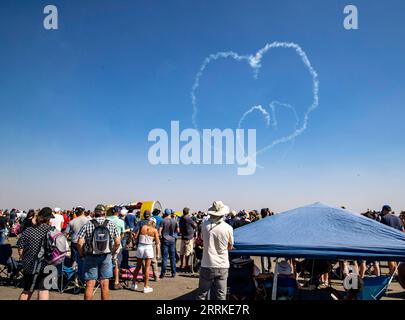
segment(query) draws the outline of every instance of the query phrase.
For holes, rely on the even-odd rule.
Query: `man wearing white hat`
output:
[[[203,222],[201,230],[204,247],[200,271],[199,288],[197,298],[199,300],[206,300],[209,291],[211,299],[216,300],[226,300],[227,282],[229,267],[229,261],[228,250],[232,250],[234,241],[233,236],[233,230],[231,226],[224,221],[224,216],[229,213],[229,207],[225,206],[221,201],[215,201],[212,207],[208,209],[209,219]]]

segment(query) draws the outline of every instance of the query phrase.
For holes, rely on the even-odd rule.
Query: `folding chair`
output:
[[[75,294],[79,294],[84,287],[84,285],[81,280],[77,272],[77,267],[72,266],[71,263],[67,263],[67,265],[64,263],[67,262],[69,258],[66,258],[64,262],[61,267],[60,273],[58,279],[58,290],[60,293],[64,293],[66,291],[71,289],[74,295]]]
[[[227,299],[235,301],[248,300],[253,300],[256,295],[256,284],[255,280],[253,276],[254,266],[254,261],[250,258],[235,258],[230,261],[229,275],[227,280],[228,294]]]
[[[387,290],[393,279],[393,275],[391,276],[366,277],[363,280],[363,286],[358,295],[358,300],[380,300],[385,294]]]
[[[12,248],[11,244],[4,244],[0,246],[0,282],[3,284],[9,285],[11,284],[17,287],[21,284],[22,279],[22,275],[21,268],[22,270],[21,262],[15,260],[12,256]]]
[[[9,244],[2,244],[4,245],[0,245],[0,274],[1,282],[5,281],[8,282],[9,278],[9,269],[8,262],[12,255],[12,246]]]

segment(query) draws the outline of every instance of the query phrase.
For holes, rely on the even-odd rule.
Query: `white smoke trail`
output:
[[[239,121],[238,125],[238,129],[240,128],[242,123],[248,115],[256,110],[260,111],[263,114],[267,128],[270,124],[270,114],[260,105],[258,105],[251,108],[243,114],[243,115]]]
[[[248,115],[253,112],[257,110],[261,112],[264,117],[266,125],[266,127],[269,127],[271,119],[270,114],[260,105],[256,105],[258,106],[254,106],[244,113],[240,120],[239,121],[238,125],[238,129],[240,129],[243,122]],[[243,147],[242,148],[241,138],[238,131],[236,131],[236,140],[243,153],[243,156],[245,156],[245,151]],[[258,168],[262,168],[264,167],[260,166],[256,161],[254,165]],[[251,156],[247,156],[251,162],[254,162]]]
[[[197,118],[198,109],[197,106],[197,99],[195,93],[199,87],[200,83],[200,79],[208,65],[213,61],[220,59],[224,59],[231,58],[237,61],[247,60],[249,63],[253,56],[247,55],[242,56],[234,52],[230,51],[228,52],[217,52],[219,53],[209,55],[204,61],[196,75],[194,83],[192,87],[191,96],[192,104],[193,108],[192,121],[195,128],[198,129]]]
[[[301,128],[296,128],[294,132],[287,136],[278,139],[272,142],[267,146],[257,152],[256,154],[260,154],[265,152],[279,144],[288,142],[293,140],[300,135],[307,129],[308,125],[309,114],[317,108],[319,104],[319,85],[318,74],[312,66],[305,52],[298,44],[285,42],[274,42],[270,44],[267,44],[254,55],[240,55],[237,53],[231,51],[227,52],[217,52],[219,53],[209,55],[204,61],[196,75],[192,88],[191,95],[192,105],[193,109],[192,120],[194,127],[198,130],[197,117],[198,111],[196,93],[200,84],[200,79],[210,63],[219,59],[226,59],[230,58],[239,61],[247,61],[254,72],[254,78],[258,78],[261,66],[261,61],[263,57],[269,50],[277,48],[289,49],[293,49],[301,59],[311,75],[313,82],[313,86],[312,90],[313,94],[313,99],[312,103],[308,108],[304,116],[303,122]],[[272,108],[274,121],[273,125],[277,126],[277,121],[274,115],[274,106],[269,108]],[[296,116],[297,114],[294,107],[290,106]],[[239,122],[240,124],[243,117],[243,115]]]
[[[296,130],[299,124],[299,117],[295,108],[291,105],[282,103],[278,101],[272,101],[269,105],[269,107],[272,113],[272,124],[275,130],[279,129],[278,128],[278,123],[276,113],[276,107],[279,106],[284,107],[291,110],[293,113],[296,121],[294,130]]]
[[[293,112],[296,121],[295,123],[294,130],[296,130],[299,124],[299,118],[295,108],[291,105],[282,103],[278,101],[272,101],[269,105],[272,115],[270,116],[269,112],[260,105],[251,108],[245,112],[239,121],[238,125],[238,129],[242,128],[241,127],[243,122],[249,114],[257,110],[261,112],[264,117],[266,123],[266,127],[269,127],[271,122],[274,129],[277,130],[278,128],[278,123],[277,119],[276,110],[277,106],[283,107],[289,109]],[[244,150],[243,150],[242,145],[239,134],[237,134],[236,137],[239,145],[243,151],[243,154],[245,156]],[[294,139],[291,139],[292,147],[294,144]],[[257,163],[255,164],[262,168],[264,168]],[[250,156],[249,155],[249,159],[252,160]],[[258,153],[256,151],[256,156]]]

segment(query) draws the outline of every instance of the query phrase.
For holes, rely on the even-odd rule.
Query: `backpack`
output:
[[[95,219],[91,220],[94,226],[94,229],[92,237],[91,246],[89,254],[94,255],[99,255],[111,253],[111,239],[109,230],[107,227],[109,220],[106,219],[103,223],[104,224],[99,224],[99,222]]]
[[[19,235],[20,234],[21,226],[19,223],[14,223],[10,230],[9,234],[11,237],[15,237]]]
[[[52,227],[47,233],[44,239],[44,254],[43,256],[46,262],[50,265],[56,265],[54,266],[60,265],[64,261],[70,250],[68,242],[64,234],[56,229],[55,227]]]

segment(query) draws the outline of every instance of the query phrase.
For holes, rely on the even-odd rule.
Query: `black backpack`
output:
[[[91,246],[89,254],[94,255],[101,255],[111,253],[111,239],[110,232],[107,226],[110,221],[106,219],[101,225],[96,219],[91,220],[94,226],[94,230],[92,236]]]

